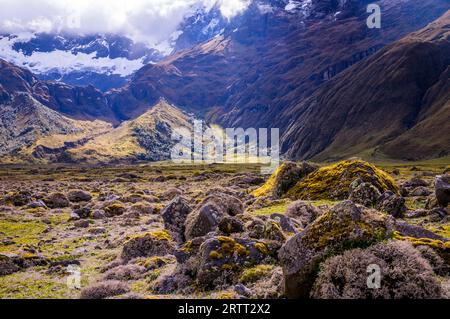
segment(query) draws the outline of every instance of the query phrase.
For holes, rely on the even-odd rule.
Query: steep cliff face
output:
[[[369,156],[380,156],[387,155],[394,158],[412,160],[450,155],[449,119],[450,115],[448,106],[449,98],[450,33],[450,11],[440,19],[419,32],[414,33],[377,53],[363,62],[351,68],[322,87],[310,98],[300,103],[292,109],[284,112],[282,116],[291,118],[288,128],[282,139],[283,149],[289,157],[300,159],[308,158],[325,159],[341,158],[347,156],[358,154]]]

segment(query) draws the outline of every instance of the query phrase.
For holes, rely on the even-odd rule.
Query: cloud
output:
[[[94,0],[0,0],[0,33],[17,33],[26,31],[54,33],[67,32],[79,34],[105,33],[109,32],[126,35],[137,41],[141,41],[154,45],[166,40],[176,31],[177,27],[185,16],[200,6],[209,11],[214,5],[218,5],[224,17],[230,18],[240,13],[248,7],[250,0]]]

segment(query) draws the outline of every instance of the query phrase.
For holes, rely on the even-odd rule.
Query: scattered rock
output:
[[[74,223],[74,226],[77,228],[88,228],[90,225],[89,221],[85,220],[79,220]]]
[[[316,219],[321,214],[320,210],[308,203],[303,201],[297,201],[290,204],[287,208],[286,212],[286,216],[290,217],[300,222],[302,228],[305,228]]]
[[[423,186],[418,186],[420,187],[417,187],[410,192],[410,196],[418,197],[419,196],[423,196],[423,197],[427,196],[431,194],[431,192],[428,188]]]
[[[106,213],[102,210],[96,210],[91,214],[93,215],[91,215],[93,219],[99,220],[107,218],[106,217]]]
[[[282,231],[290,233],[296,233],[298,232],[295,226],[296,223],[289,217],[285,215],[276,213],[270,216],[271,219],[277,222],[280,226]]]
[[[235,216],[243,213],[243,206],[240,200],[232,196],[224,194],[220,195],[216,194],[208,197],[200,204],[198,208],[189,214],[185,223],[185,238],[188,240],[197,237],[203,236],[216,229],[222,219],[227,216]]]
[[[435,191],[436,197],[438,204],[442,207],[447,207],[450,202],[450,175],[446,174],[446,175],[437,176],[435,180]]]
[[[36,200],[38,201],[34,201],[28,204],[28,208],[34,209],[37,208],[42,208],[46,209],[47,207],[43,201],[41,200]]]
[[[244,231],[244,224],[238,219],[236,217],[226,216],[219,222],[218,227],[220,231],[227,235],[229,235],[235,233],[240,233]]]
[[[49,207],[53,209],[56,208],[64,208],[69,207],[70,203],[66,196],[64,194],[60,193],[53,193],[44,199],[44,203]]]
[[[376,187],[369,183],[365,183],[362,179],[358,178],[350,184],[349,193],[349,199],[355,203],[360,204],[367,207],[373,207],[376,205],[381,194]]]
[[[185,230],[185,224],[187,217],[191,212],[192,210],[187,201],[187,200],[182,197],[178,196],[167,206],[161,211],[161,215],[164,221],[165,227],[168,230],[175,236],[177,241],[182,242],[186,241],[184,236]]]
[[[174,249],[171,235],[166,231],[158,231],[156,232],[143,234],[143,235],[136,236],[128,240],[124,245],[122,250],[121,257],[124,261],[128,261],[135,258],[142,257],[164,256],[173,253]]]
[[[70,201],[75,203],[82,202],[87,202],[91,201],[92,197],[91,194],[85,191],[81,190],[73,190],[68,193],[67,197],[69,200]]]
[[[405,203],[405,199],[397,195],[390,191],[387,191],[378,199],[379,203],[376,208],[381,211],[385,212],[391,215],[396,218],[403,218],[407,210]]]
[[[123,215],[126,211],[127,210],[125,206],[121,204],[117,203],[107,205],[104,209],[105,213],[107,217],[113,217]]]

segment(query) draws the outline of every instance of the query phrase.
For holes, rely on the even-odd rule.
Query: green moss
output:
[[[254,248],[258,250],[261,254],[268,255],[269,253],[269,251],[267,247],[264,243],[256,243],[254,246]]]
[[[275,213],[283,213],[285,212],[288,205],[287,201],[283,203],[274,205],[258,209],[250,213],[256,216],[269,215],[271,215]]]
[[[257,265],[257,266],[250,268],[245,269],[242,274],[239,280],[244,284],[249,283],[255,282],[264,277],[268,275],[274,269],[274,265]]]
[[[212,259],[221,259],[223,256],[219,253],[216,251],[211,251],[209,255],[209,258]]]
[[[229,237],[223,236],[219,236],[218,239],[220,241],[221,245],[221,251],[226,254],[231,255],[232,255],[236,253],[241,256],[244,256],[249,254],[250,252],[242,245],[237,242],[233,239]]]
[[[390,190],[399,195],[399,189],[392,177],[372,164],[359,160],[350,160],[324,167],[309,175],[298,183],[288,192],[286,196],[293,199],[312,200],[318,200],[331,199],[342,200],[348,198],[350,185],[355,179],[360,178],[365,182],[371,183],[380,191]]]
[[[40,240],[39,236],[47,227],[46,225],[40,222],[25,222],[17,220],[0,220],[0,242],[8,237],[12,237],[15,244],[13,245],[4,245],[0,244],[0,253],[11,252],[19,248],[23,245],[36,245]]]

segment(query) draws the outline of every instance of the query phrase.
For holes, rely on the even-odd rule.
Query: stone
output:
[[[184,242],[185,240],[184,231],[185,233],[185,224],[187,217],[192,211],[192,209],[185,198],[179,196],[174,199],[161,211],[161,215],[164,221],[165,228],[174,234],[178,242]]]
[[[446,174],[446,175],[437,176],[435,180],[435,191],[436,197],[438,204],[442,207],[447,207],[450,202],[450,175]]]
[[[87,202],[91,200],[92,198],[91,194],[85,191],[81,190],[73,190],[68,193],[67,197],[69,200],[70,201],[75,203],[82,202]]]

